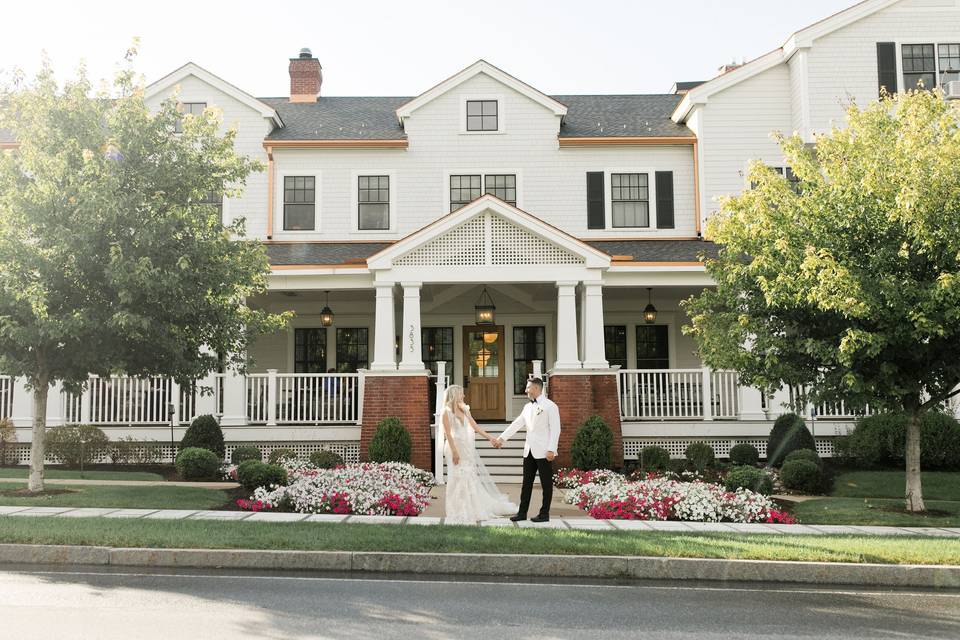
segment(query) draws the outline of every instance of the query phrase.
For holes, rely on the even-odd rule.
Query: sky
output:
[[[13,67],[33,76],[45,51],[61,79],[71,75],[83,59],[91,79],[111,78],[135,36],[141,40],[135,67],[150,83],[190,60],[257,97],[286,96],[289,92],[287,63],[303,47],[309,47],[322,64],[324,77],[321,95],[416,95],[482,57],[547,94],[667,93],[674,81],[706,79],[715,76],[719,67],[736,59],[751,59],[780,46],[791,33],[853,4],[856,0],[686,0],[682,2],[601,0],[478,0],[452,2],[415,0],[268,1],[114,2],[48,0],[44,2],[13,2],[0,5],[0,78],[9,79]]]

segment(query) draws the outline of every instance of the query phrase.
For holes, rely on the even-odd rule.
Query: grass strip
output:
[[[922,515],[904,512],[904,499],[844,498],[823,498],[797,503],[791,511],[804,524],[868,525],[922,527],[960,527],[960,501],[948,501],[924,500],[928,511]]]
[[[859,498],[880,498],[903,499],[905,492],[905,480],[903,471],[884,470],[886,471],[854,471],[842,473],[836,476],[833,490],[830,495],[836,497]],[[960,472],[922,472],[923,493],[925,500],[960,501]]]
[[[21,496],[6,494],[0,495],[0,504],[8,506],[91,507],[142,508],[165,509],[211,509],[223,507],[231,500],[226,490],[195,487],[171,486],[54,485],[50,484],[45,488],[52,493],[38,496]],[[18,483],[0,483],[0,493],[26,488],[26,484]],[[55,493],[60,491],[68,491],[68,493]]]
[[[165,477],[156,473],[140,471],[118,471],[88,470],[82,471],[71,469],[53,469],[47,468],[44,474],[46,479],[73,479],[151,481],[163,481]],[[0,478],[8,479],[27,479],[30,471],[25,467],[2,467],[0,471]]]

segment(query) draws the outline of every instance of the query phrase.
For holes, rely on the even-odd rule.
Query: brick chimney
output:
[[[316,102],[319,95],[322,82],[322,69],[318,59],[313,57],[310,48],[301,49],[297,58],[291,58],[289,65],[290,87],[290,102]]]

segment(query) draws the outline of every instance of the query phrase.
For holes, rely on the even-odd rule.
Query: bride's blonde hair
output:
[[[456,414],[456,408],[464,399],[464,390],[462,386],[458,385],[451,385],[446,388],[444,395],[444,406],[452,411]]]

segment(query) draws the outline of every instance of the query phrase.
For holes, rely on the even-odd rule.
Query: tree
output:
[[[846,127],[817,137],[815,145],[805,145],[799,137],[779,138],[784,155],[798,180],[793,184],[767,167],[754,162],[747,177],[755,187],[727,200],[708,225],[708,234],[720,247],[719,256],[705,265],[717,285],[684,303],[692,322],[686,330],[696,336],[702,357],[710,366],[736,368],[743,382],[763,389],[805,384],[810,399],[884,410],[903,410],[909,417],[906,447],[906,506],[909,511],[924,511],[920,470],[920,422],[924,414],[956,394],[960,376],[960,127],[957,104],[946,102],[938,92],[921,91],[883,97],[863,109],[849,107]]]
[[[83,69],[60,89],[48,61],[32,83],[18,82],[0,92],[0,125],[13,131],[20,148],[0,153],[0,372],[26,377],[34,404],[29,489],[43,490],[45,414],[49,387],[58,381],[74,391],[83,386],[89,374],[164,375],[188,385],[218,367],[217,353],[226,354],[228,364],[242,369],[247,345],[258,333],[277,330],[285,319],[246,307],[244,299],[265,290],[269,265],[260,243],[243,239],[243,221],[223,225],[217,207],[203,203],[209,196],[238,195],[249,172],[261,169],[258,163],[233,152],[234,130],[220,135],[217,115],[208,109],[202,116],[183,116],[182,133],[173,133],[181,117],[175,99],[167,100],[155,114],[148,109],[130,66],[133,51],[116,77],[111,94],[93,91]]]

